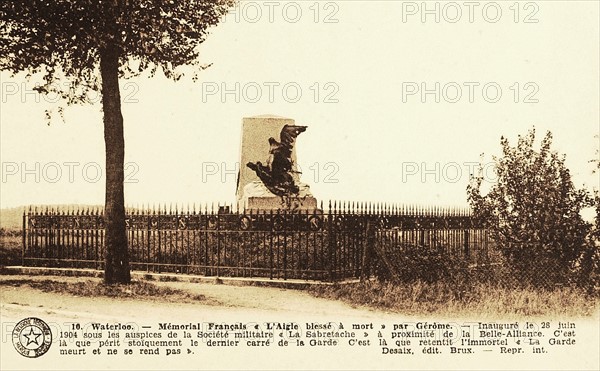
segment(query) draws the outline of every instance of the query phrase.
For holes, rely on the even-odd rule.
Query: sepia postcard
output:
[[[19,0],[0,3],[0,370],[600,370],[600,5],[599,1],[191,0]]]

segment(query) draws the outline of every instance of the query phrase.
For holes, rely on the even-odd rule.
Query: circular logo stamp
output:
[[[13,330],[12,335],[13,344],[18,353],[26,357],[33,358],[39,357],[46,353],[52,344],[52,335],[50,327],[41,319],[33,317],[30,317],[19,321]]]

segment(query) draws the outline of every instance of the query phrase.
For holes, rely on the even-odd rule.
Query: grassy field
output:
[[[493,318],[520,318],[533,316],[563,318],[577,316],[598,316],[600,309],[600,298],[591,296],[579,289],[566,287],[547,290],[528,288],[507,288],[491,283],[474,283],[467,289],[458,289],[444,282],[426,283],[419,281],[408,284],[397,284],[390,282],[368,281],[363,283],[328,286],[316,286],[309,289],[312,294],[318,297],[339,300],[358,306],[366,306],[409,315],[432,315],[438,317],[474,316],[478,317],[485,316]]]
[[[22,243],[22,233],[20,229],[10,229],[0,228],[0,266],[21,265]]]
[[[9,229],[9,230],[14,229],[22,229],[22,220],[23,212],[25,211],[25,207],[16,207],[14,208],[4,208],[0,209],[0,228]]]
[[[96,297],[100,296],[125,299],[158,300],[164,302],[194,302],[205,301],[205,297],[199,294],[195,294],[182,290],[166,287],[158,286],[152,283],[141,281],[134,281],[129,285],[106,285],[97,280],[86,280],[78,282],[64,282],[48,279],[39,280],[29,279],[8,279],[6,280],[0,280],[0,286],[7,288],[27,286],[45,292],[57,293],[83,297]]]

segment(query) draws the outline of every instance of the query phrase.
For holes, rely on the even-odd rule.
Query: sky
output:
[[[172,82],[160,75],[121,81],[126,149],[126,201],[128,205],[183,204],[235,201],[236,175],[243,117],[270,114],[291,118],[308,128],[295,143],[303,180],[318,200],[346,200],[446,206],[466,206],[466,187],[475,164],[481,160],[486,167],[486,179],[493,182],[492,155],[500,155],[500,136],[506,136],[513,143],[534,126],[540,140],[548,129],[554,134],[553,148],[564,155],[576,185],[591,190],[600,188],[591,160],[598,157],[600,125],[599,110],[599,3],[590,1],[486,2],[442,2],[364,1],[313,1],[279,2],[242,1],[211,33],[201,48],[201,61],[210,65],[196,81]],[[58,108],[55,97],[38,96],[31,90],[35,82],[1,71],[0,152],[2,169],[0,204],[3,208],[34,204],[104,204],[104,143],[100,100],[89,106],[66,107],[64,123],[57,114],[47,126],[43,110]]]

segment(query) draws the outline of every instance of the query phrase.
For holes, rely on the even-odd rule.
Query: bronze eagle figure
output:
[[[299,194],[299,187],[295,182],[292,173],[294,173],[293,167],[292,152],[297,136],[306,130],[307,126],[285,125],[280,132],[280,140],[278,141],[271,136],[268,140],[270,146],[268,158],[264,166],[260,161],[255,163],[249,162],[246,164],[248,168],[252,169],[270,192],[281,197],[290,196]]]

